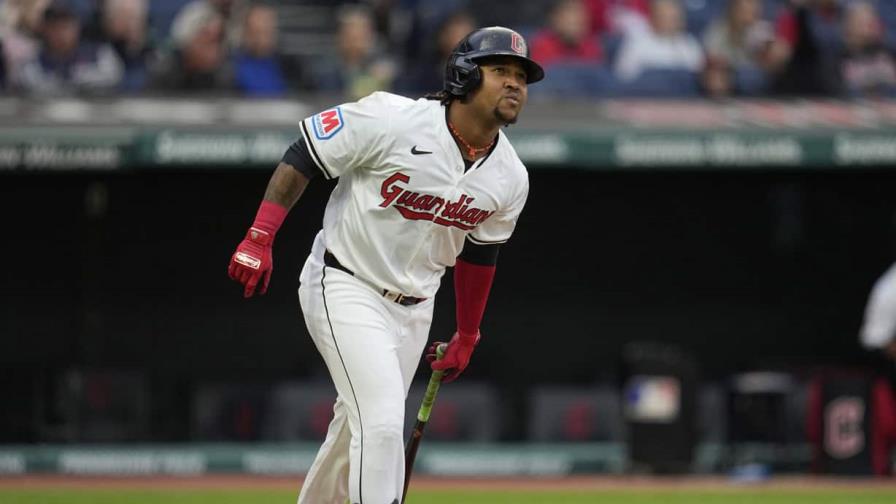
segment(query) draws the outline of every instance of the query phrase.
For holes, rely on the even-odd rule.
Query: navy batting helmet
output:
[[[544,79],[544,72],[541,66],[529,58],[529,50],[526,41],[519,33],[507,28],[495,26],[476,30],[462,39],[454,49],[448,59],[445,73],[444,88],[449,94],[457,96],[464,96],[477,87],[482,77],[477,61],[487,57],[500,56],[510,56],[518,59],[525,69],[527,76],[527,83],[533,83]]]

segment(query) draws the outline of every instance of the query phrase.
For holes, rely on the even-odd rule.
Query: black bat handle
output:
[[[417,420],[413,429],[412,434],[406,449],[405,464],[405,478],[401,503],[404,504],[410,482],[410,478],[417,453],[426,423],[419,420]]]

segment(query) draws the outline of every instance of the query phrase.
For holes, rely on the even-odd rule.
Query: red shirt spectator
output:
[[[540,31],[534,36],[531,46],[531,54],[533,59],[544,66],[560,63],[600,63],[603,59],[603,53],[599,40],[588,32],[591,21],[590,16],[582,0],[561,0],[552,9],[550,17],[550,25]]]
[[[649,15],[649,0],[584,0],[584,4],[591,17],[591,34],[602,34],[610,32],[620,32],[625,31],[623,18],[627,15],[636,15],[642,17],[645,23]]]
[[[548,30],[545,30],[535,36],[532,46],[532,58],[543,66],[549,66],[554,63],[601,62],[603,58],[603,54],[600,44],[594,39],[581,40],[573,45],[568,44],[561,36]]]

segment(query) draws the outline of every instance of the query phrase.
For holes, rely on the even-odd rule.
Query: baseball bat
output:
[[[404,486],[401,503],[404,504],[410,481],[414,463],[419,446],[422,439],[424,429],[429,419],[434,401],[437,393],[440,386],[444,371],[433,371],[431,376],[420,407],[417,414],[417,419],[410,438],[407,444],[405,458],[405,473]],[[441,359],[443,357],[447,344],[440,344],[436,350],[436,360]]]

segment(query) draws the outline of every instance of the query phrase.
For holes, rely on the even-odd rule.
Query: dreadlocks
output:
[[[450,104],[457,97],[449,93],[444,89],[439,91],[426,94],[423,98],[430,100],[438,100],[441,104],[446,106]]]

